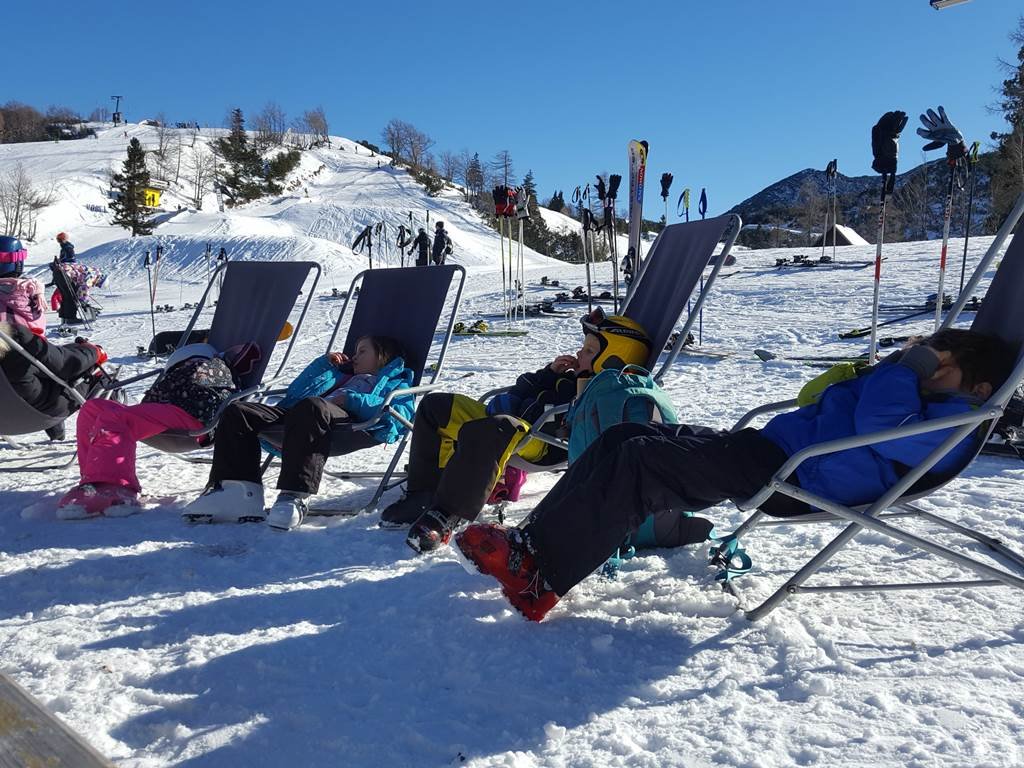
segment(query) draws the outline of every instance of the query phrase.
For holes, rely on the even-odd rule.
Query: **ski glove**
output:
[[[873,170],[879,173],[892,175],[896,174],[898,151],[898,140],[901,132],[906,125],[908,117],[904,111],[891,111],[884,114],[872,129],[871,137],[874,159],[872,165]]]
[[[666,201],[669,195],[669,190],[673,181],[673,174],[669,173],[663,173],[661,177],[661,197]]]
[[[930,142],[924,146],[924,152],[940,148],[944,145],[947,147],[947,158],[953,162],[967,154],[967,149],[961,133],[949,120],[943,107],[939,105],[937,114],[932,109],[928,109],[926,114],[919,115],[923,126],[917,129],[918,135]]]

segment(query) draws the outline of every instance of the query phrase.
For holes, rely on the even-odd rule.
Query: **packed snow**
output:
[[[55,519],[56,499],[77,480],[76,468],[39,474],[0,474],[0,666],[119,766],[574,766],[759,766],[1018,766],[1024,763],[1024,617],[1019,596],[1004,588],[796,597],[758,624],[747,622],[739,608],[765,597],[839,530],[831,525],[794,526],[756,533],[746,541],[755,569],[739,581],[739,600],[716,586],[703,547],[650,553],[625,563],[614,582],[593,574],[537,625],[511,611],[492,580],[465,572],[450,551],[416,557],[398,533],[377,528],[378,515],[313,519],[296,531],[281,534],[262,525],[186,525],[179,512],[204,486],[207,469],[140,446],[138,463],[146,509],[133,517],[64,522]],[[17,155],[42,173],[65,174],[61,214],[42,219],[47,241],[29,245],[31,265],[51,258],[49,231],[68,230],[84,261],[112,271],[93,336],[125,377],[153,366],[133,353],[152,335],[141,257],[159,241],[168,255],[157,301],[177,305],[198,299],[206,273],[205,248],[226,246],[232,258],[315,259],[326,269],[286,374],[324,352],[341,303],[328,297],[366,264],[347,247],[362,223],[381,218],[396,225],[409,210],[446,221],[470,276],[459,318],[468,321],[502,312],[497,236],[456,195],[431,200],[404,172],[383,168],[342,140],[304,160],[328,170],[306,181],[310,195],[278,198],[224,213],[182,211],[147,238],[127,240],[84,206],[103,197],[94,177],[125,150],[121,131],[96,140],[0,148],[0,169]],[[837,334],[869,322],[872,269],[776,270],[775,260],[802,250],[747,251],[723,275],[704,308],[702,346],[727,356],[683,355],[665,381],[685,421],[727,427],[752,406],[793,396],[817,370],[789,362],[757,360],[754,347],[788,355],[863,352],[866,341],[840,342]],[[525,338],[456,338],[441,376],[447,389],[477,396],[580,345],[577,317],[542,317],[525,321]],[[983,457],[923,505],[1024,549],[1019,500],[1024,467],[1019,460]],[[876,535],[863,535],[825,570],[822,581],[950,577],[954,569]],[[886,245],[882,302],[917,303],[936,288],[939,242]],[[528,255],[527,300],[553,295],[539,280],[544,275],[570,288],[585,282],[583,268]],[[371,497],[371,484],[326,479],[317,506],[357,506]],[[4,467],[71,449],[34,435],[0,451]],[[558,476],[538,473],[507,512],[517,521],[539,501]],[[331,462],[332,469],[383,468],[392,451],[382,447]],[[726,504],[708,513],[722,530],[737,526],[743,515]],[[157,331],[185,326],[187,311],[156,315]],[[841,247],[838,261],[868,261],[874,247]],[[931,330],[932,317],[893,326],[893,335]],[[603,263],[594,268],[597,289],[610,288],[611,269]],[[968,263],[976,264],[991,238],[971,240]]]

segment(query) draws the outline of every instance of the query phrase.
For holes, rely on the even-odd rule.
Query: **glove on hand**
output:
[[[896,174],[898,150],[898,139],[908,120],[906,113],[902,111],[891,111],[884,114],[872,129],[871,137],[874,159],[872,165],[873,170],[882,174]]]

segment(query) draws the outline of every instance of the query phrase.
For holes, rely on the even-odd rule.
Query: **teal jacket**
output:
[[[376,413],[389,393],[397,389],[413,386],[413,372],[405,366],[404,360],[399,357],[392,360],[378,372],[376,386],[369,393],[348,392],[345,408],[355,422],[367,420]],[[322,396],[341,386],[351,375],[332,365],[326,355],[317,358],[306,367],[289,386],[285,396],[278,406],[287,409],[303,399]],[[405,434],[406,427],[389,413],[385,413],[378,423],[366,431],[382,443],[394,443]],[[411,422],[414,418],[415,398],[411,395],[394,398],[390,406]]]

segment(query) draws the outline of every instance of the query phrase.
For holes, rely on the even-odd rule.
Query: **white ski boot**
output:
[[[186,522],[207,523],[230,523],[263,522],[266,518],[264,507],[264,490],[261,484],[246,481],[224,480],[207,488],[202,495],[185,507],[181,516]]]
[[[308,510],[306,498],[287,491],[281,491],[269,512],[267,518],[268,525],[273,528],[286,531],[300,526],[304,520]]]

